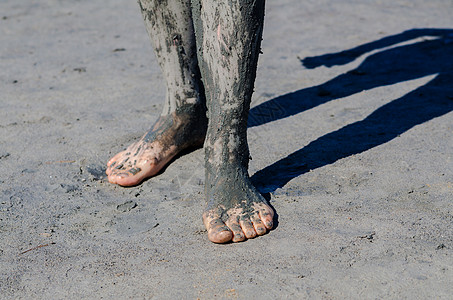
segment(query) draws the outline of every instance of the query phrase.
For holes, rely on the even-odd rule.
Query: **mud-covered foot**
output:
[[[264,234],[273,227],[273,220],[274,212],[262,196],[251,183],[247,172],[239,168],[228,171],[222,172],[222,176],[218,176],[213,180],[208,179],[206,183],[206,192],[208,199],[208,203],[207,208],[203,215],[203,222],[207,229],[209,240],[215,243],[239,242],[259,236]]]
[[[203,145],[206,131],[206,118],[203,112],[186,108],[184,114],[178,111],[166,116],[161,116],[150,130],[138,141],[129,146],[127,149],[117,154],[108,161],[106,173],[108,177],[109,182],[123,186],[133,186],[139,184],[145,179],[154,176],[160,171],[179,153],[185,149],[191,147],[199,147]]]

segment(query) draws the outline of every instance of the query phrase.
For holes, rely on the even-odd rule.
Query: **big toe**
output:
[[[136,179],[125,171],[120,173],[109,174],[108,177],[109,182],[113,184],[117,184],[123,186],[132,186],[137,184],[138,183]]]
[[[218,215],[211,215],[208,213],[203,214],[203,221],[208,232],[208,236],[209,240],[215,243],[225,243],[229,242],[233,239],[233,235],[232,231],[228,228]]]
[[[145,172],[141,171],[141,170],[136,173],[135,172],[136,169],[131,169],[134,171],[132,172],[129,170],[116,173],[112,173],[108,175],[108,179],[110,183],[117,184],[123,186],[133,186],[138,184],[142,182],[146,177]]]
[[[233,234],[230,230],[226,229],[218,231],[208,231],[208,237],[211,242],[218,243],[225,243],[230,242],[233,238]]]

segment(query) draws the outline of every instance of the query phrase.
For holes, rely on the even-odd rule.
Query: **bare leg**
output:
[[[193,1],[195,25],[200,64],[207,94],[209,124],[205,142],[206,168],[206,187],[207,207],[203,217],[204,223],[208,231],[208,236],[211,241],[221,243],[232,241],[237,242],[264,234],[273,226],[273,210],[250,182],[248,171],[249,154],[247,140],[247,119],[255,77],[263,25],[264,11],[264,0],[221,0],[213,2],[208,0]]]
[[[125,186],[137,185],[146,178],[156,174],[177,154],[186,148],[192,146],[201,146],[204,140],[207,126],[206,109],[196,54],[195,38],[192,20],[190,0],[169,0],[165,1],[151,0],[140,0],[139,2],[144,20],[153,45],[156,56],[164,74],[167,86],[167,94],[164,108],[161,116],[152,127],[141,139],[113,157],[107,164],[107,174],[110,182]]]

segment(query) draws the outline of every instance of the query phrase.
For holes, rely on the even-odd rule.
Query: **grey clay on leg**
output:
[[[155,54],[163,72],[167,87],[167,94],[162,114],[149,131],[141,139],[113,157],[108,163],[107,174],[110,182],[125,186],[136,185],[146,178],[156,174],[177,154],[186,148],[192,146],[201,146],[204,140],[207,126],[206,107],[196,54],[196,46],[191,11],[190,0],[169,0],[165,1],[151,0],[140,0],[139,3],[148,33],[151,39]]]
[[[181,150],[191,145],[200,145],[206,136],[206,105],[208,109],[209,124],[205,143],[207,208],[203,216],[209,239],[215,243],[237,242],[263,234],[272,227],[273,211],[250,182],[248,171],[247,119],[255,76],[264,18],[264,0],[224,0],[218,1],[192,0],[193,24],[189,1],[173,0],[160,1],[154,0],[140,0],[140,5],[148,31],[153,42],[155,52],[167,83],[167,97],[163,113],[154,126],[137,142],[118,154],[109,161],[107,172],[110,182],[122,185],[135,185],[147,177],[153,176]],[[198,63],[201,68],[206,91],[206,104],[198,71]],[[193,25],[195,25],[197,43],[195,45]],[[195,51],[198,55],[198,62],[195,56]]]
[[[162,115],[167,115],[185,104],[193,104],[201,100],[199,95],[201,82],[199,73],[193,24],[190,0],[168,0],[164,1],[154,0],[140,0],[139,3],[143,18],[153,46],[156,57],[164,75],[166,81],[167,91],[167,97]]]
[[[273,211],[251,183],[248,174],[249,151],[247,141],[247,119],[254,83],[262,33],[264,13],[264,0],[228,0],[216,1],[214,6],[211,0],[198,0],[193,2],[195,27],[202,75],[205,85],[208,108],[208,130],[205,142],[206,186],[207,207],[203,217],[204,223],[207,228],[209,239],[214,242],[221,243],[232,241],[237,242],[263,234],[273,226]]]

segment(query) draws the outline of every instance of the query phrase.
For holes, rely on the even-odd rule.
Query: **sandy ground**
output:
[[[125,0],[99,1],[0,1],[0,299],[125,299],[239,299],[356,298],[453,299],[453,2],[449,0],[314,1],[286,0],[268,1],[263,46],[250,119],[249,140],[252,156],[250,175],[278,213],[278,226],[270,234],[241,244],[216,245],[209,242],[201,220],[204,203],[203,151],[197,150],[177,159],[162,174],[134,188],[121,188],[107,183],[103,174],[107,159],[143,134],[159,115],[165,91],[163,81],[142,22],[137,3]]]

